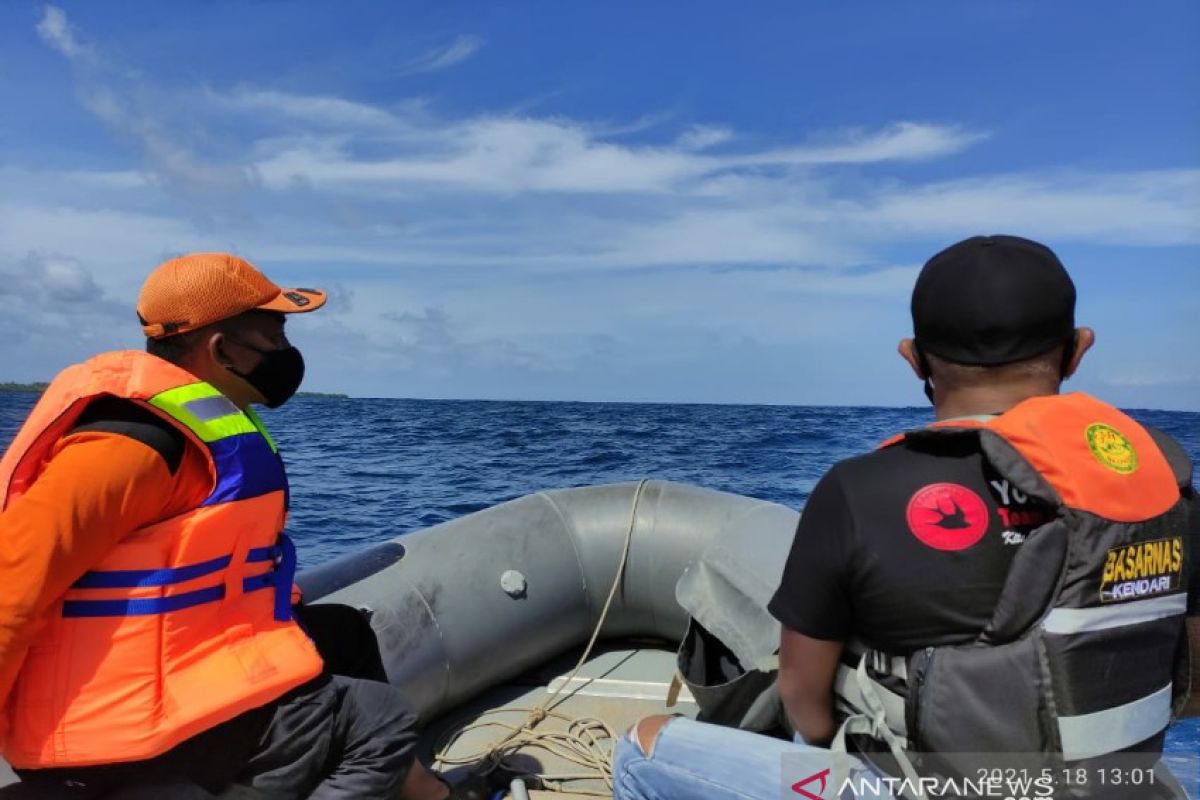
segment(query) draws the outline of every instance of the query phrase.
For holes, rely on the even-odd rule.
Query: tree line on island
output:
[[[0,382],[0,393],[31,393],[40,394],[48,387],[48,382],[33,382],[29,383],[11,382]],[[333,399],[348,399],[348,395],[340,393],[330,393],[301,391],[295,396],[302,397],[309,397]]]

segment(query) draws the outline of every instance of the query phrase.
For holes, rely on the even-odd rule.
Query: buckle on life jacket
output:
[[[244,583],[243,590],[248,592],[258,588],[274,587],[274,619],[283,623],[292,619],[291,590],[297,569],[297,552],[293,542],[287,534],[281,532],[275,546],[252,549],[247,554],[247,563],[266,561],[274,562],[273,568],[262,575],[246,579]]]

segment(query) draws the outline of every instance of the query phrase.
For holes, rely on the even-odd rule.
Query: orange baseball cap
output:
[[[282,288],[267,278],[248,261],[228,253],[198,253],[181,256],[161,264],[148,276],[140,292],[137,309],[146,336],[157,339],[194,330],[256,309],[287,313],[300,313],[316,310],[325,304],[327,297],[325,291],[303,288]]]

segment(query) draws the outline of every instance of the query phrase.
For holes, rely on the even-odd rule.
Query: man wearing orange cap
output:
[[[102,797],[116,788],[142,787],[173,798],[243,784],[271,797],[420,799],[485,796],[483,785],[449,788],[414,759],[415,718],[397,690],[383,682],[377,654],[364,656],[356,678],[332,674],[320,651],[325,635],[318,615],[307,616],[313,639],[298,625],[291,600],[296,551],[284,533],[288,493],[282,460],[251,404],[279,407],[295,393],[304,375],[304,359],[284,333],[285,314],[318,310],[326,301],[324,291],[280,288],[243,259],[220,253],[187,255],[162,264],[148,277],[137,303],[148,350],[105,353],[61,372],[42,396],[0,463],[0,735],[4,755],[39,796]]]

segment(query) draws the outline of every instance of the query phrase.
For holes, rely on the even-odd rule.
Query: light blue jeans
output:
[[[662,729],[649,757],[632,735],[622,736],[616,745],[614,771],[614,800],[804,800],[806,796],[834,800],[838,789],[829,773],[821,774],[833,767],[830,750],[677,717]],[[880,794],[869,791],[858,796],[888,798],[886,790]]]

